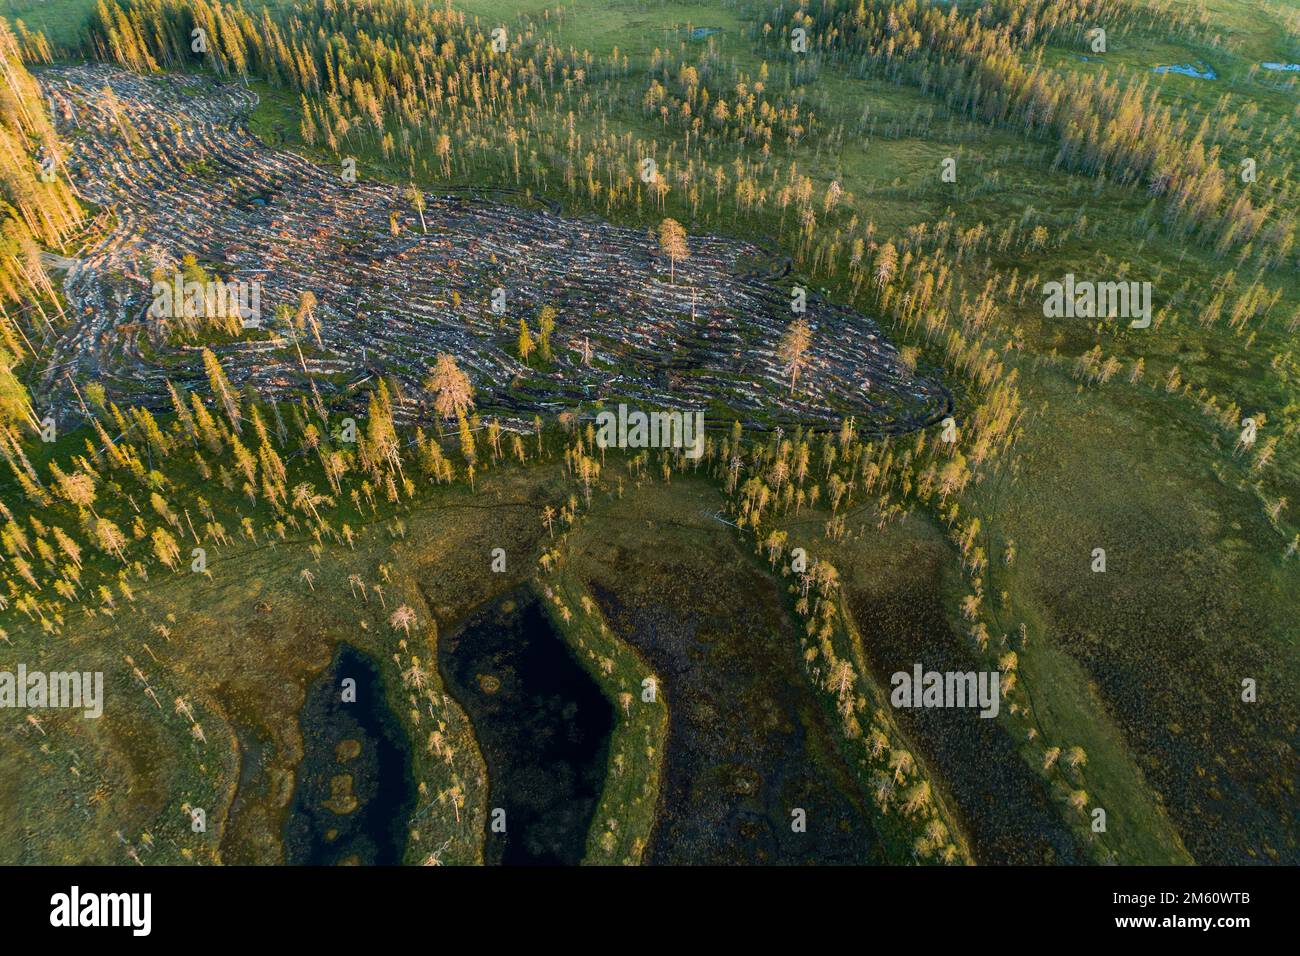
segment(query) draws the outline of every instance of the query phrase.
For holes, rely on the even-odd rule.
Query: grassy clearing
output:
[[[1042,719],[1070,739],[1089,738],[1091,788],[1101,793],[1108,776],[1129,781],[1106,804],[1122,817],[1136,814],[1133,794],[1144,780],[1152,784],[1195,858],[1244,862],[1295,850],[1288,812],[1295,777],[1296,639],[1293,601],[1295,569],[1281,562],[1282,539],[1228,465],[1224,471],[1198,447],[1201,423],[1167,395],[1124,385],[1078,394],[1061,374],[1044,375],[1044,387],[1055,386],[1047,417],[1027,433],[1020,479],[1003,481],[980,491],[982,511],[993,516],[989,554],[998,554],[1012,537],[1020,553],[1011,569],[995,565],[989,587],[1003,592],[1049,645],[1026,655],[1026,674]],[[1241,679],[1266,673],[1268,696],[1255,706],[1240,701]],[[1107,573],[1090,571],[1094,547],[1107,548]],[[1150,815],[1137,814],[1135,831],[1162,832]],[[1132,757],[1122,761],[1118,730]]]
[[[21,20],[29,30],[43,32],[55,47],[69,48],[78,44],[86,37],[84,27],[94,8],[93,0],[6,0],[0,7],[0,15],[12,23]]]

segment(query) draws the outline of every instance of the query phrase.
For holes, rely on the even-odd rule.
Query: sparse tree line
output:
[[[1070,748],[1071,762],[1057,766],[1061,748],[1041,740],[1028,696],[1018,688],[1019,654],[1029,645],[1028,629],[1022,624],[1014,635],[990,633],[996,622],[986,605],[986,582],[991,565],[979,516],[963,514],[959,498],[967,486],[988,474],[993,466],[974,467],[957,443],[937,441],[922,432],[910,438],[863,440],[853,419],[845,419],[838,432],[807,433],[803,429],[746,437],[738,424],[721,440],[707,442],[704,459],[709,475],[723,485],[737,526],[752,532],[756,551],[765,557],[774,573],[790,576],[796,613],[805,621],[804,661],[815,684],[834,696],[847,739],[864,741],[871,760],[886,764],[873,772],[873,790],[882,812],[896,806],[924,827],[914,846],[917,856],[952,862],[964,857],[949,839],[927,780],[909,777],[917,763],[898,740],[887,710],[875,702],[855,663],[853,629],[841,602],[838,572],[830,562],[804,554],[805,571],[792,570],[793,542],[785,525],[810,509],[826,515],[821,534],[829,542],[840,541],[874,523],[878,530],[918,509],[931,513],[948,530],[970,589],[958,606],[974,654],[1000,673],[1001,693],[1018,728],[1027,729],[1023,746],[1064,803],[1082,814],[1090,803],[1079,769],[1087,759],[1081,748]],[[1015,558],[1013,543],[1001,558],[1009,565]]]
[[[648,664],[610,628],[599,608],[578,582],[564,576],[565,539],[572,530],[572,520],[556,547],[547,551],[537,582],[547,609],[565,634],[574,651],[615,701],[618,724],[611,739],[607,781],[588,836],[586,863],[641,864],[655,821],[668,726],[668,706],[663,690]],[[552,529],[555,509],[548,505],[542,516],[543,524]],[[576,499],[562,509],[576,518]],[[566,449],[570,459],[575,449]],[[581,592],[576,602],[573,591]]]
[[[850,196],[833,180],[820,193],[794,158],[783,164],[763,149],[758,159],[738,155],[732,164],[706,159],[721,142],[770,140],[762,116],[775,125],[797,117],[811,131],[818,126],[798,101],[770,103],[762,76],[733,75],[727,116],[701,122],[699,114],[725,100],[708,85],[725,73],[706,50],[693,63],[658,50],[652,59],[650,107],[667,105],[684,138],[664,148],[607,130],[603,135],[579,127],[573,105],[602,71],[607,83],[628,69],[616,54],[601,64],[586,54],[550,50],[543,39],[521,30],[505,54],[491,55],[484,30],[450,9],[413,25],[400,0],[387,0],[366,10],[333,10],[325,21],[344,32],[314,58],[301,60],[294,73],[282,62],[280,76],[303,93],[305,134],[309,142],[344,119],[346,130],[331,148],[343,149],[350,131],[369,129],[374,136],[391,136],[390,123],[417,125],[403,127],[409,162],[415,164],[418,145],[449,163],[450,142],[469,143],[506,135],[491,152],[510,157],[517,183],[543,186],[548,163],[520,163],[521,144],[542,144],[548,135],[564,141],[559,154],[544,156],[564,169],[564,187],[614,211],[630,198],[661,204],[672,189],[695,215],[708,196],[715,214],[778,210],[787,243],[808,273],[829,278],[847,274],[854,291],[910,328],[924,329],[923,349],[944,354],[946,366],[989,387],[1003,369],[996,358],[1003,345],[977,342],[996,314],[994,290],[1008,280],[994,272],[984,290],[958,289],[951,275],[976,257],[1046,251],[1070,234],[1051,235],[1042,225],[1010,223],[996,234],[980,225],[966,231],[947,221],[936,224],[948,256],[899,248],[898,240],[881,243],[871,222],[861,224]],[[1056,6],[995,5],[986,28],[953,12],[913,10],[915,18],[940,17],[926,29],[970,32],[974,44],[995,27],[1026,42],[1039,26],[1078,25],[1100,11],[1085,3],[1069,17]],[[285,47],[308,51],[325,42],[296,20],[283,28],[264,19],[256,31],[248,24],[238,32],[245,62],[272,64],[279,29],[301,38]],[[124,36],[132,19],[151,9],[177,33],[191,22],[182,2],[163,7],[130,6],[119,12],[128,26],[115,27]],[[539,348],[533,329],[522,321],[516,351],[526,363]],[[859,32],[871,30],[885,8],[855,9]],[[433,131],[454,114],[470,119],[445,141]],[[648,153],[656,162],[648,183],[636,175],[640,158]],[[1023,297],[1029,284],[1012,274],[1007,298]],[[417,61],[410,52],[418,41],[442,55]],[[909,231],[904,246],[927,242],[924,226]],[[1257,307],[1234,310],[1234,323],[1261,313]],[[959,331],[948,327],[951,314],[969,316]],[[515,135],[515,121],[531,126],[528,135]],[[833,4],[818,7],[819,15],[830,16],[838,10]],[[787,363],[792,379],[798,378],[798,363]],[[812,131],[805,138],[820,144],[824,137]],[[166,62],[166,48],[158,48],[156,62]],[[708,132],[721,122],[730,132]],[[895,270],[909,281],[894,283]],[[239,20],[238,9],[223,16]],[[681,121],[686,106],[692,119]]]
[[[560,424],[566,437],[563,470],[575,489],[557,508],[547,504],[539,514],[548,542],[539,559],[543,593],[564,626],[586,635],[578,650],[590,654],[606,680],[614,679],[617,653],[598,656],[585,641],[608,642],[608,626],[585,594],[577,611],[562,599],[568,539],[591,505],[594,489],[621,499],[629,487],[639,488],[648,481],[671,482],[675,474],[699,474],[720,482],[728,492],[734,492],[741,460],[751,460],[782,489],[800,488],[796,494],[775,497],[799,508],[831,503],[835,533],[842,534],[851,499],[837,467],[841,456],[855,461],[871,455],[870,446],[859,445],[853,422],[847,421],[840,433],[817,436],[797,430],[792,439],[746,435],[738,422],[722,438],[708,437],[702,457],[693,461],[676,449],[623,454],[621,471],[604,469],[605,451],[597,444],[594,426],[563,415]],[[759,551],[765,551],[773,572],[788,580],[794,611],[803,625],[801,651],[810,680],[835,709],[854,764],[881,815],[898,814],[914,861],[953,864],[969,861],[953,833],[924,769],[907,749],[886,709],[859,677],[852,648],[853,639],[843,614],[838,573],[828,560],[811,561],[806,571],[793,573],[781,564],[787,539],[784,530],[761,535],[768,498],[751,479],[755,503],[741,502],[736,524],[754,530]],[[613,819],[600,838],[607,853],[620,843]],[[625,691],[620,702],[626,712],[646,706]],[[872,471],[871,491],[883,491],[885,480]],[[829,476],[824,500],[817,479]],[[634,845],[628,862],[640,857],[641,845]],[[659,756],[651,750],[646,756],[653,763]]]
[[[300,95],[302,141],[339,157],[370,148],[408,169],[452,180],[470,175],[479,183],[494,175],[512,186],[542,190],[559,188],[609,213],[651,206],[662,211],[673,189],[694,217],[772,208],[797,216],[803,231],[851,199],[837,183],[814,198],[812,181],[793,159],[783,166],[774,162],[773,141],[785,152],[809,142],[818,150],[836,148],[843,131],[821,132],[800,94],[775,95],[766,89],[766,67],[756,77],[710,65],[708,51],[693,65],[667,51],[655,51],[652,71],[672,84],[672,95],[654,78],[639,103],[628,102],[618,82],[629,70],[628,58],[616,50],[607,57],[560,48],[530,28],[513,35],[505,53],[492,53],[485,27],[452,9],[430,11],[407,0],[387,0],[362,6],[301,3],[285,23],[205,0],[103,0],[90,52],[139,72],[211,63],[216,72],[233,77],[247,72],[283,85]],[[683,134],[667,144],[618,131],[610,118],[649,109]],[[189,53],[188,37],[195,28],[205,31],[208,54]],[[719,94],[707,85],[713,71],[728,87]],[[740,151],[741,147],[759,146],[754,157]]]
[[[210,390],[207,400],[168,383],[172,413],[161,422],[147,407],[119,408],[96,383],[84,388],[93,436],[83,439],[83,449],[39,468],[11,432],[0,445],[11,479],[11,490],[0,503],[5,566],[0,572],[0,607],[12,607],[50,634],[63,630],[70,612],[112,615],[159,566],[178,573],[187,569],[212,575],[219,551],[237,545],[274,545],[294,535],[308,535],[317,551],[330,544],[351,548],[359,528],[350,523],[376,519],[384,508],[405,508],[421,486],[463,480],[473,485],[476,473],[506,460],[525,463],[543,450],[540,418],[532,442],[503,430],[495,420],[483,423],[473,409],[472,389],[453,358],[443,355],[427,380],[433,406],[455,423],[456,452],[444,449],[441,437],[419,429],[400,437],[393,419],[395,398],[383,380],[371,394],[361,422],[341,414],[326,418],[304,398],[288,406],[259,400],[250,388],[241,393],[230,383],[213,351],[202,350]]]
[[[1165,220],[1180,235],[1194,234],[1221,252],[1245,246],[1267,268],[1294,261],[1298,188],[1288,166],[1246,186],[1237,176],[1239,160],[1250,156],[1275,166],[1282,161],[1268,143],[1286,143],[1294,115],[1272,130],[1255,128],[1255,105],[1235,106],[1226,94],[1212,112],[1201,117],[1161,103],[1159,88],[1148,75],[1112,77],[1110,72],[1076,74],[1050,69],[1027,46],[1045,27],[1050,36],[1068,30],[1073,34],[1101,22],[1126,23],[1128,5],[1112,0],[1059,4],[1036,0],[1009,0],[980,7],[975,14],[913,0],[823,0],[774,8],[761,27],[775,53],[790,59],[789,32],[797,28],[807,31],[811,54],[860,73],[913,84],[944,99],[955,112],[1056,140],[1056,165],[1128,184],[1140,184],[1166,200]]]
[[[13,444],[12,428],[27,426],[35,433],[39,427],[25,390],[16,375],[19,365],[38,354],[41,347],[55,332],[55,325],[64,315],[41,258],[42,247],[63,249],[76,239],[82,226],[83,212],[60,164],[60,146],[38,84],[24,65],[21,45],[6,21],[0,19],[0,425],[6,431],[0,443]],[[31,36],[22,28],[19,35]]]

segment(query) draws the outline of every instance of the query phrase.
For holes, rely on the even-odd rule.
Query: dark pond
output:
[[[578,864],[583,857],[588,829],[605,779],[608,742],[613,723],[613,708],[552,626],[538,598],[528,590],[518,590],[474,613],[454,635],[439,642],[439,666],[449,690],[467,712],[488,768],[490,796],[484,859],[491,864]],[[493,809],[505,810],[505,833],[493,830]]]
[[[292,807],[284,829],[285,862],[297,865],[330,865],[335,864],[400,865],[406,848],[409,819],[417,796],[408,739],[387,703],[383,679],[375,662],[365,653],[343,643],[331,663],[310,686],[299,718],[304,746]],[[355,680],[355,694],[344,700],[344,680]]]

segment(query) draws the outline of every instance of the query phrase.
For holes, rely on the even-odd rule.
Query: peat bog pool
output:
[[[977,863],[989,865],[1078,864],[1088,862],[1085,850],[1056,812],[1042,781],[1021,758],[1010,736],[996,721],[972,717],[972,711],[953,708],[895,709],[894,718],[941,780],[945,782],[952,807],[968,837]],[[890,674],[910,671],[918,661],[929,671],[979,671],[979,666],[949,626],[940,600],[917,580],[877,597],[849,589],[849,604],[860,631],[867,636],[863,648],[874,672],[886,683]]]
[[[838,747],[837,732],[802,672],[797,639],[785,618],[776,587],[738,563],[743,579],[714,579],[712,590],[685,600],[635,594],[606,578],[588,581],[590,591],[613,627],[644,654],[663,682],[669,701],[669,728],[659,815],[644,862],[669,865],[816,864],[879,864],[885,861],[869,807]],[[807,832],[792,831],[792,808],[806,810]],[[652,573],[653,580],[671,579]]]
[[[406,848],[408,823],[417,798],[408,737],[389,707],[382,676],[376,663],[363,651],[341,643],[328,667],[310,684],[300,716],[304,750],[292,804],[284,829],[285,862],[294,865],[400,865]],[[345,702],[342,683],[347,679],[355,681],[355,699]]]
[[[455,633],[439,640],[439,667],[448,689],[468,715],[488,769],[490,803],[485,836],[484,861],[489,864],[579,864],[584,854],[588,830],[602,790],[614,717],[612,705],[570,651],[562,636],[554,629],[537,595],[522,587],[476,610]],[[505,833],[493,831],[495,809],[505,810]]]

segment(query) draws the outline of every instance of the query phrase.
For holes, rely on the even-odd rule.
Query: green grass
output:
[[[1044,414],[1026,436],[1020,476],[978,490],[979,512],[990,516],[990,554],[996,556],[1007,538],[1015,539],[1020,555],[1009,570],[995,560],[988,590],[1008,590],[1041,646],[1027,654],[1026,674],[1043,722],[1067,740],[1088,741],[1090,789],[1102,794],[1120,788],[1102,803],[1133,815],[1142,781],[1154,785],[1196,858],[1263,859],[1293,840],[1284,821],[1289,757],[1276,764],[1265,757],[1293,724],[1296,679],[1299,675],[1293,601],[1296,570],[1280,560],[1285,542],[1241,485],[1240,466],[1220,466],[1204,453],[1204,422],[1161,391],[1119,384],[1077,393],[1063,375],[1043,370],[1036,384],[1051,396]],[[1221,810],[1225,779],[1247,780],[1258,772],[1265,778],[1260,804]],[[1270,697],[1256,706],[1239,702],[1241,678],[1267,674]],[[1140,811],[1129,842],[1138,849],[1168,827]],[[1092,548],[1105,547],[1109,566],[1103,575],[1089,570]],[[1216,821],[1212,829],[1195,822],[1208,816]],[[1223,734],[1233,745],[1219,748]]]
[[[5,0],[0,6],[0,16],[14,23],[20,19],[30,30],[43,32],[53,45],[60,47],[71,47],[80,43],[84,36],[84,27],[94,8],[93,0]]]

